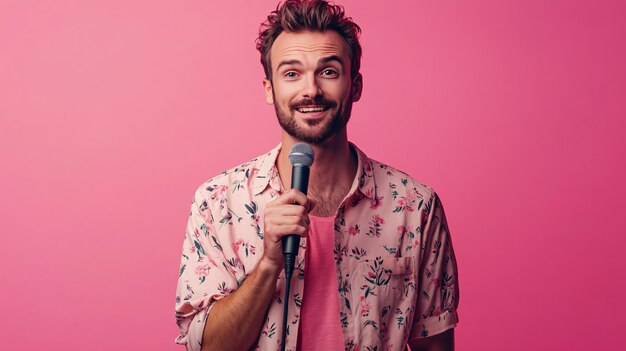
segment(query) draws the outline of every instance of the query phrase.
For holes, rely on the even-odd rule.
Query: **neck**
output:
[[[353,156],[347,140],[346,130],[344,129],[321,144],[311,144],[315,154],[315,159],[310,170],[308,197],[318,201],[327,201],[337,195],[341,195],[340,202],[349,190],[356,174],[357,162],[356,156]],[[300,142],[283,131],[282,142],[282,146],[277,161],[277,165],[282,184],[284,189],[289,189],[291,186],[291,179],[292,167],[288,159],[288,156],[292,146]]]

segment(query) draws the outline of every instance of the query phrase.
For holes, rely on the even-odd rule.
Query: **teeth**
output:
[[[320,112],[325,110],[325,107],[308,107],[304,108],[298,108],[298,111],[304,113],[316,112]]]

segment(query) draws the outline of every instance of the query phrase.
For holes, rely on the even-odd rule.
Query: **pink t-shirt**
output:
[[[322,350],[326,351],[343,350],[344,345],[340,320],[340,312],[336,270],[333,251],[334,247],[334,223],[335,217],[317,217],[309,215],[310,220],[309,233],[306,242],[305,265],[305,278],[297,347],[297,351],[305,351]]]

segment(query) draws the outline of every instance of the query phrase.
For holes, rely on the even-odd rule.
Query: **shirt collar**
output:
[[[377,199],[376,189],[377,191],[376,184],[373,169],[372,162],[363,151],[358,148],[355,144],[350,143],[351,149],[355,150],[357,154],[358,159],[357,172],[355,182],[359,181],[358,182],[358,189],[360,193],[367,197],[371,199]],[[353,191],[351,189],[351,194]]]
[[[253,170],[253,189],[254,195],[259,195],[269,184],[275,191],[280,192],[282,187],[276,165],[275,164],[282,145],[281,143],[264,155],[260,156],[259,161]]]
[[[281,192],[282,186],[276,165],[276,161],[281,148],[282,144],[278,144],[277,146],[264,155],[260,156],[257,165],[252,171],[253,183],[253,191],[256,196],[266,189],[268,185],[277,192]],[[371,199],[377,199],[376,186],[372,165],[372,161],[368,158],[366,154],[353,144],[349,143],[351,149],[356,152],[358,161],[357,168],[357,172],[351,189],[348,197],[354,195],[356,188],[363,195]]]

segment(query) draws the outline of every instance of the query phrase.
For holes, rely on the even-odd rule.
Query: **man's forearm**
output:
[[[272,264],[261,260],[254,272],[250,274],[236,291],[215,303],[208,316],[202,339],[202,351],[217,350],[247,350],[258,337],[269,305],[275,294],[276,282],[281,269]]]

